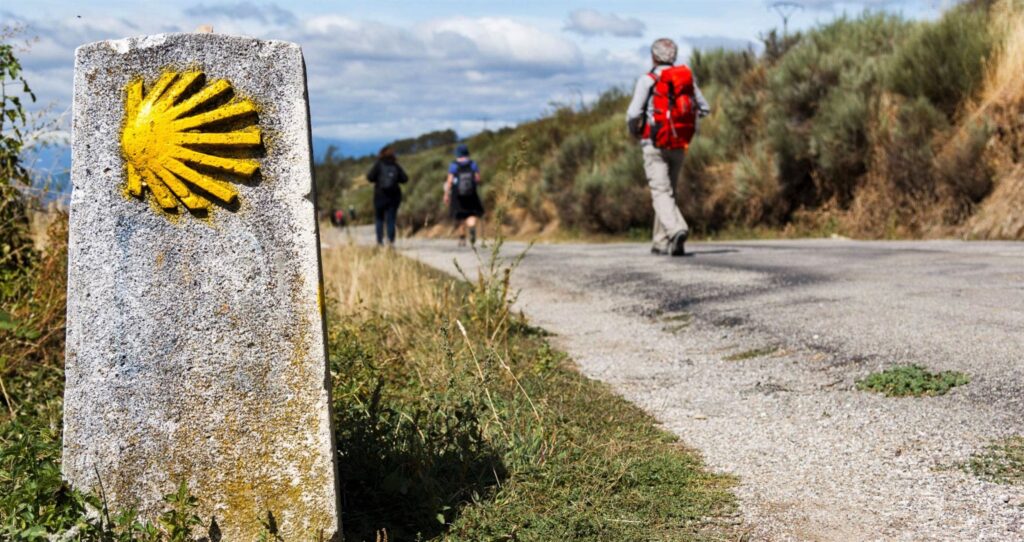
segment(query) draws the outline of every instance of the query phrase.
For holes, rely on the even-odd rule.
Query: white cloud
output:
[[[570,13],[569,20],[563,29],[586,36],[605,35],[611,35],[619,37],[641,37],[646,29],[646,25],[638,19],[632,18],[624,18],[612,13],[604,13],[591,9],[579,9]]]
[[[431,42],[447,40],[453,36],[459,36],[469,41],[480,54],[481,58],[492,65],[511,64],[538,67],[570,67],[580,62],[580,52],[575,43],[531,26],[506,18],[493,18],[489,17],[474,19],[460,17],[431,22],[423,26],[423,31],[429,33]]]
[[[184,13],[189,16],[211,20],[217,20],[224,19],[228,20],[251,19],[264,24],[289,25],[297,22],[296,16],[289,11],[273,4],[258,5],[251,2],[239,2],[231,4],[215,4],[211,5],[199,4],[185,9]]]
[[[197,6],[171,16],[146,18],[139,14],[132,18],[98,17],[22,20],[39,39],[22,58],[27,79],[40,98],[38,106],[53,103],[56,110],[65,110],[71,102],[74,48],[94,41],[170,31],[187,31],[202,23],[212,23],[219,32],[288,40],[302,45],[306,61],[313,129],[318,136],[376,141],[417,135],[421,132],[451,127],[463,133],[480,129],[485,118],[490,129],[537,117],[553,102],[568,103],[578,92],[590,97],[614,85],[627,84],[644,69],[645,59],[635,54],[631,44],[626,51],[584,51],[569,37],[518,19],[499,17],[452,17],[405,24],[386,23],[331,13],[299,18],[270,5],[238,4]],[[231,18],[231,13],[251,7],[260,12],[251,16]]]

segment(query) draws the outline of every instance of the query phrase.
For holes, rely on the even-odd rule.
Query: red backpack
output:
[[[653,70],[648,75],[654,80],[651,103],[651,121],[644,131],[644,138],[649,138],[658,149],[687,149],[695,134],[697,115],[693,73],[686,65],[666,67],[657,76]]]

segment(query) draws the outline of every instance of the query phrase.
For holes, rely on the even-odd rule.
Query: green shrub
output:
[[[36,256],[29,233],[29,221],[24,197],[18,189],[32,184],[30,175],[21,162],[20,155],[23,145],[23,133],[27,120],[21,99],[27,97],[34,101],[35,97],[23,76],[20,63],[14,53],[14,46],[0,42],[0,85],[3,89],[0,102],[0,307],[7,307],[12,300],[24,295],[30,279],[24,273],[31,268]],[[0,325],[4,325],[6,313],[0,310]]]
[[[760,36],[760,40],[764,46],[764,50],[762,56],[762,61],[768,65],[773,65],[784,56],[794,46],[800,42],[803,36],[799,32],[792,34],[784,35],[779,33],[778,30],[773,28],[766,33]]]
[[[951,119],[965,99],[972,97],[983,80],[985,64],[992,50],[994,39],[990,29],[987,11],[981,6],[964,5],[947,11],[939,21],[932,23],[921,23],[911,33],[911,37],[899,49],[888,70],[887,83],[890,89],[911,98],[922,97],[926,98]]]
[[[910,24],[895,16],[884,14],[866,14],[856,19],[843,17],[808,34],[781,59],[769,75],[766,136],[777,156],[783,188],[781,203],[792,208],[813,207],[837,197],[842,201],[848,200],[859,177],[866,171],[869,158],[866,135],[871,97],[878,94],[882,66],[893,53]]]
[[[753,52],[749,50],[738,51],[721,48],[706,50],[694,50],[690,59],[689,65],[693,71],[698,84],[702,87],[707,86],[717,85],[732,86],[757,64],[757,59]]]
[[[767,222],[772,223],[781,217],[775,205],[779,198],[780,184],[775,156],[762,144],[758,144],[748,153],[740,157],[735,163],[733,174],[737,207],[733,212],[735,221],[746,226],[751,226]]]
[[[573,211],[570,215],[570,224],[591,232],[612,233],[627,231],[633,228],[648,228],[653,218],[640,149],[632,149],[632,152],[621,152],[616,160],[609,165],[596,166],[590,171],[578,176],[573,193],[574,202]]]
[[[950,209],[947,219],[950,223],[958,223],[965,219],[973,210],[974,206],[990,194],[992,190],[994,173],[984,153],[995,130],[986,119],[977,119],[963,124],[961,129],[944,145],[935,158],[935,172],[938,182],[942,188],[946,189],[952,199],[954,207]]]
[[[902,205],[909,200],[915,200],[919,203],[934,200],[936,195],[933,166],[934,152],[931,145],[935,134],[947,130],[949,126],[944,115],[924,97],[906,100],[897,96],[889,98],[878,111],[879,120],[874,132],[875,172],[883,177],[890,188],[893,205]]]

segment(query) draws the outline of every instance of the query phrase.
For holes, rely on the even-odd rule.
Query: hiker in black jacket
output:
[[[379,152],[378,159],[367,174],[367,180],[374,185],[375,224],[377,243],[382,246],[384,242],[384,230],[386,222],[388,244],[393,247],[396,235],[397,212],[402,198],[400,184],[408,182],[408,176],[398,163],[390,146],[385,146]]]

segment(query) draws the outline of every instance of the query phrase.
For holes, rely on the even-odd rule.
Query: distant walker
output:
[[[408,182],[408,177],[406,173],[396,160],[394,152],[390,146],[385,146],[379,151],[378,159],[367,174],[367,180],[374,185],[375,228],[377,243],[380,247],[384,244],[385,228],[388,245],[393,248],[395,242],[396,234],[397,212],[402,200],[401,184]]]
[[[478,192],[481,177],[478,165],[469,157],[470,153],[468,147],[464,144],[459,144],[455,151],[456,159],[450,164],[445,185],[444,198],[445,203],[450,205],[451,214],[456,224],[460,246],[465,246],[468,229],[469,243],[475,245],[477,232],[476,227],[479,219],[484,213],[484,208]]]

